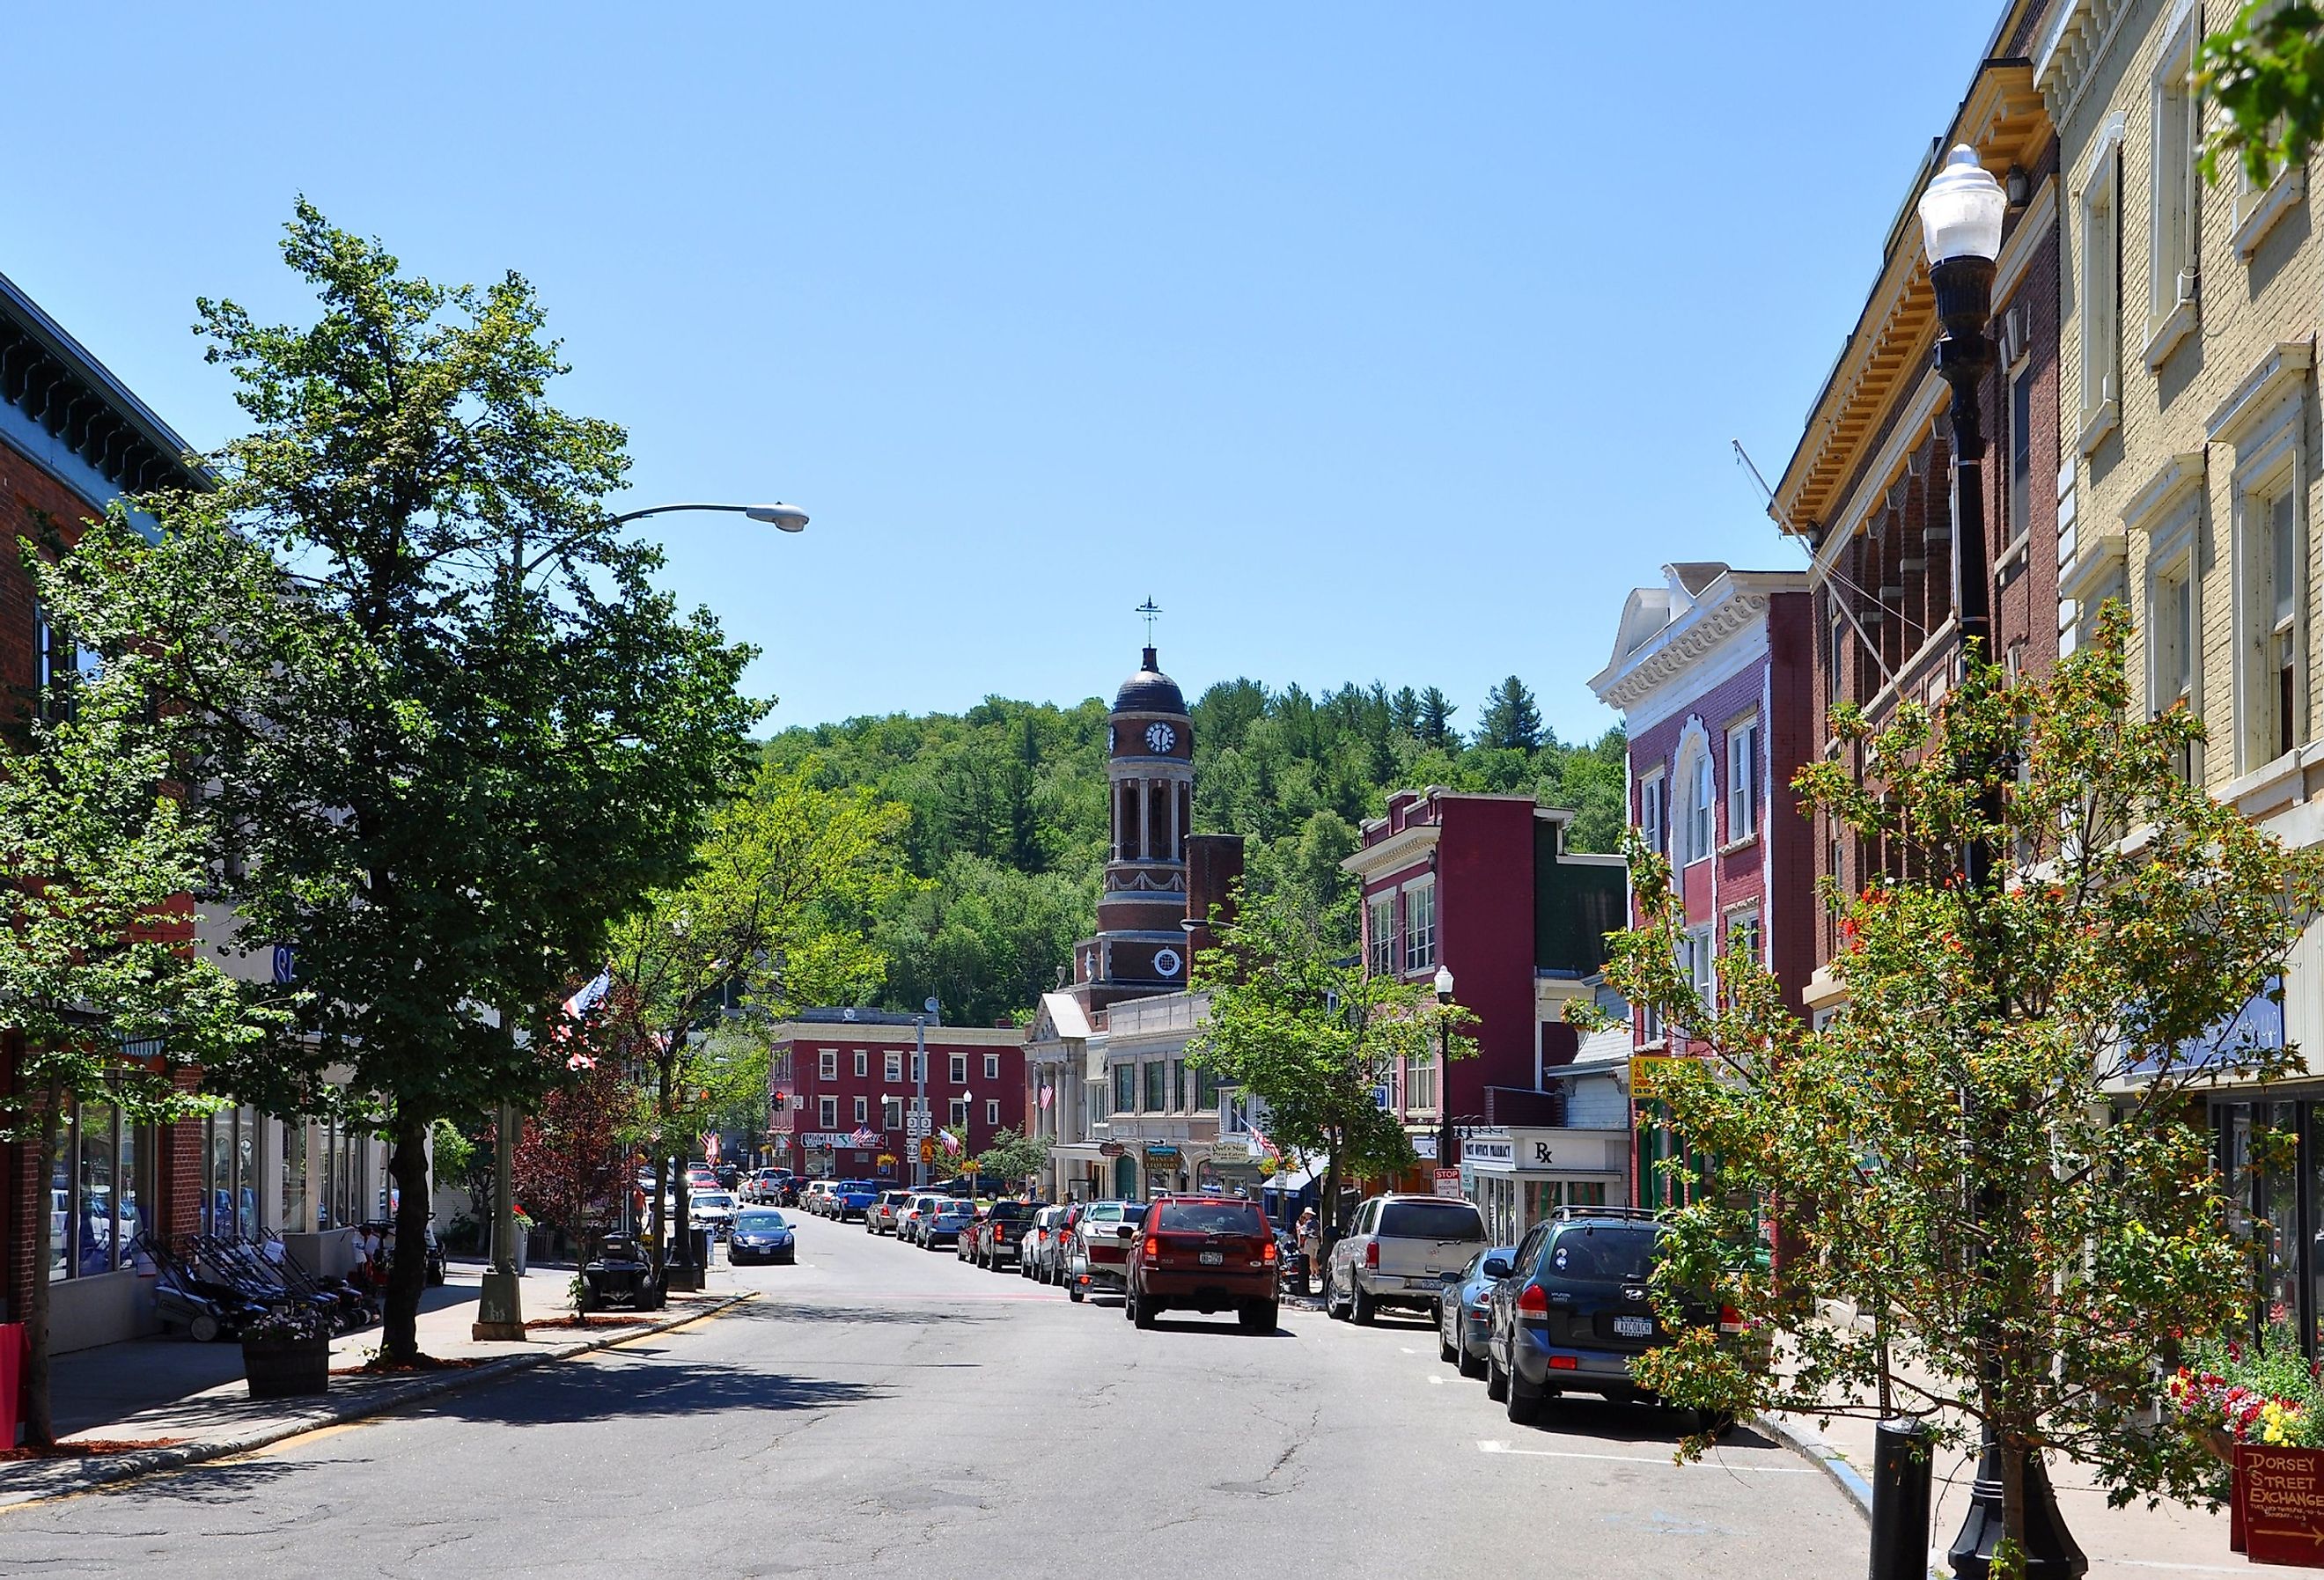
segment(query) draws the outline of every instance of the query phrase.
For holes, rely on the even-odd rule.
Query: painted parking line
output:
[[[1477,1446],[1480,1453],[1658,1465],[1667,1468],[1696,1468],[1770,1474],[1821,1474],[1814,1467],[1742,1465],[1708,1459],[1683,1465],[1667,1456],[1650,1456],[1520,1447],[1503,1440],[1479,1440]]]

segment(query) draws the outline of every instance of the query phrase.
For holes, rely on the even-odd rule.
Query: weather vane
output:
[[[1149,596],[1134,611],[1143,617],[1146,626],[1146,645],[1150,648],[1153,644],[1153,630],[1155,619],[1164,611]]]

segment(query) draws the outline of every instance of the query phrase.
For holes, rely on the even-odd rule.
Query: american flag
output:
[[[610,966],[601,972],[562,1003],[563,1010],[568,1019],[579,1021],[605,998],[610,990]]]
[[[1280,1149],[1274,1143],[1255,1125],[1246,1123],[1246,1130],[1252,1141],[1268,1156],[1280,1161],[1282,1155]]]
[[[1054,1095],[1054,1087],[1045,1084],[1040,1089],[1038,1103],[1038,1107],[1046,1110],[1053,1105]]]

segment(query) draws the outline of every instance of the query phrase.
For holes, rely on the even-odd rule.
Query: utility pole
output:
[[[927,1182],[927,1165],[921,1150],[930,1134],[927,1121],[926,1077],[926,1038],[927,1014],[916,1015],[915,1092],[914,1112],[907,1129],[913,1163],[913,1180],[916,1188],[924,1187]]]

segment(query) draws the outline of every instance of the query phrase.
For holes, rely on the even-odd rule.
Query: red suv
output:
[[[1139,1328],[1150,1328],[1156,1316],[1167,1308],[1192,1308],[1206,1315],[1231,1307],[1246,1333],[1272,1334],[1277,1326],[1278,1251],[1271,1228],[1257,1203],[1210,1197],[1163,1197],[1149,1204],[1139,1237],[1132,1243],[1127,1265],[1125,1313]]]

